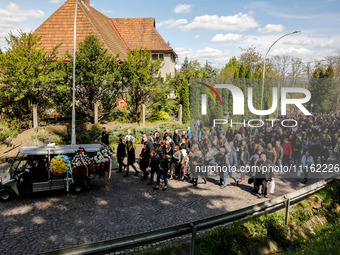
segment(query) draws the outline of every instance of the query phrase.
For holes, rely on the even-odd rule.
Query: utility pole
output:
[[[76,24],[77,20],[77,14],[78,0],[76,0],[75,12],[74,27],[74,43],[73,62],[73,94],[72,113],[72,131],[71,144],[74,145],[76,144],[76,132],[75,127],[76,123],[75,102],[75,80],[76,62],[76,34],[77,28]]]

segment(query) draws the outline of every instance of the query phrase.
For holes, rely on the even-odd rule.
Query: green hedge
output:
[[[7,138],[11,137],[15,137],[17,135],[21,132],[21,121],[17,119],[12,119],[14,120],[1,120],[0,123],[0,142],[4,142]]]

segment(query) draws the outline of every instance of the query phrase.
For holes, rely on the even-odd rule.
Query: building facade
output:
[[[119,59],[122,61],[126,60],[129,51],[142,48],[149,50],[152,54],[153,59],[161,59],[164,63],[161,72],[161,76],[165,79],[167,74],[174,75],[177,55],[172,48],[168,45],[157,31],[154,18],[110,18],[93,8],[90,4],[90,0],[79,0],[77,8],[77,25],[76,42],[77,46],[82,41],[89,35],[94,35],[103,43],[103,47],[108,50],[108,54],[119,55]],[[34,31],[34,35],[41,36],[41,44],[47,51],[60,44],[58,55],[63,55],[67,52],[73,52],[74,38],[74,20],[76,0],[67,0],[65,3]]]

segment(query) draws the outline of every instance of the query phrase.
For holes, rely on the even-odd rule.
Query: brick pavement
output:
[[[144,181],[140,180],[141,176],[133,176],[133,170],[128,178],[123,178],[121,174],[113,171],[112,181],[95,179],[88,190],[79,194],[67,193],[50,193],[36,194],[26,198],[17,198],[7,203],[0,203],[0,254],[34,254],[107,240],[184,223],[227,212],[258,203],[264,201],[250,194],[251,186],[244,182],[238,187],[231,184],[229,188],[221,190],[217,184],[217,179],[211,175],[206,185],[200,179],[198,187],[193,187],[190,183],[177,180],[169,181],[169,189],[165,191],[155,191]],[[276,196],[284,194],[305,186],[300,183],[301,179],[291,179],[284,182],[276,178]],[[318,180],[310,180],[314,182]]]

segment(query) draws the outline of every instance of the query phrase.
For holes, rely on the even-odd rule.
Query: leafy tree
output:
[[[220,77],[225,78],[233,78],[235,77],[235,73],[238,68],[239,68],[240,64],[237,60],[236,57],[232,57],[234,58],[231,58],[224,68],[221,70]]]
[[[205,78],[211,79],[212,78],[216,78],[218,74],[218,69],[214,68],[210,65],[207,63],[205,67],[202,69],[202,73],[203,71],[204,73]]]
[[[177,110],[176,101],[175,99],[169,97],[170,94],[176,91],[176,88],[180,86],[180,80],[176,78],[180,76],[177,72],[174,77],[168,76],[166,80],[166,82],[159,84],[160,88],[157,97],[155,97],[153,103],[151,107],[152,107],[153,116],[158,116],[161,111],[168,113],[170,115],[174,115]]]
[[[328,64],[332,66],[334,70],[334,75],[336,78],[340,78],[340,50],[337,50],[337,55],[333,56],[330,56],[326,57],[326,59],[328,63]]]
[[[189,83],[192,78],[206,78],[206,74],[200,64],[197,60],[188,61],[188,60],[189,59],[185,58],[184,62],[180,71],[180,74],[184,77],[182,78],[186,79]]]
[[[184,123],[190,120],[190,89],[189,82],[185,79],[181,79],[181,83],[176,92],[177,100],[178,103],[183,105],[182,106],[183,120]]]
[[[251,68],[251,72],[254,73],[259,71],[263,69],[263,58],[261,54],[256,48],[257,47],[249,47],[247,48],[241,48],[242,53],[239,58],[239,62],[245,66],[246,68],[250,67]]]
[[[182,65],[181,72],[186,68],[189,68],[189,62],[188,57],[185,57],[184,61]]]
[[[284,80],[287,78],[288,74],[289,65],[290,57],[286,55],[282,55],[284,56],[276,56],[272,57],[270,61],[271,65],[273,68],[273,73],[274,77],[282,78]]]
[[[305,69],[305,67],[304,63],[303,63],[301,58],[296,57],[291,59],[291,71],[289,75],[292,80],[293,84],[293,86],[296,86],[296,83],[299,78],[301,78],[303,73]]]
[[[122,85],[128,89],[128,104],[129,110],[132,116],[133,120],[138,121],[141,116],[141,105],[144,104],[148,105],[154,101],[162,90],[162,86],[160,86],[161,79],[160,76],[160,70],[162,66],[162,61],[160,60],[153,61],[151,52],[143,49],[138,50],[134,50],[129,53],[127,61],[121,65],[122,75]]]
[[[59,46],[55,46],[51,51],[47,52],[41,47],[40,38],[30,33],[19,32],[18,36],[11,34],[6,40],[9,46],[4,53],[0,54],[0,70],[4,75],[1,79],[1,83],[6,85],[0,86],[0,99],[1,105],[5,110],[5,116],[18,118],[22,120],[27,120],[32,118],[32,105],[38,105],[40,109],[44,109],[48,106],[57,86],[63,79],[65,75],[62,71],[62,59],[57,60],[57,51]]]
[[[332,111],[337,104],[338,97],[337,96],[338,85],[334,79],[334,71],[331,65],[324,71],[323,67],[319,67],[314,71],[313,76],[310,82],[311,101],[314,105],[315,111]]]
[[[102,106],[99,118],[102,118],[110,114],[113,109],[117,106],[118,101],[117,99],[118,95],[120,75],[119,68],[116,55],[115,57],[107,53],[107,50],[102,48],[103,45],[95,36],[91,35],[86,37],[84,41],[79,44],[79,48],[76,54],[76,99],[78,103],[77,107],[81,114],[87,117],[94,117],[94,105],[98,102],[102,102]],[[70,65],[68,66],[69,76],[67,76],[72,78],[73,57],[69,55],[70,60]],[[72,85],[72,79],[68,84]]]

